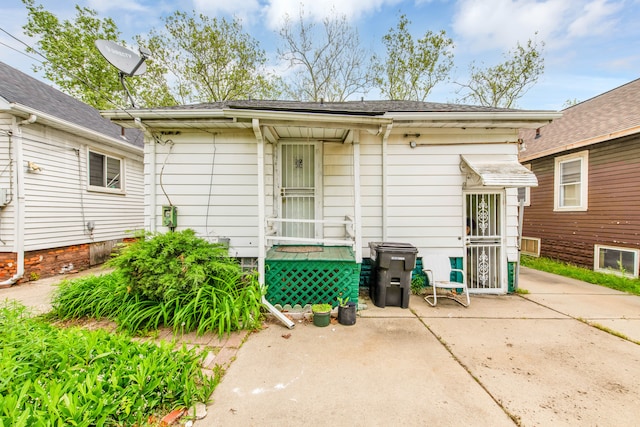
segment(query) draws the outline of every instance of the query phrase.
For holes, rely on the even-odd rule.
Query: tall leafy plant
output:
[[[84,278],[63,283],[55,295],[52,302],[54,315],[63,319],[85,317],[106,318],[116,321],[121,330],[136,332],[167,326],[178,332],[196,331],[201,334],[210,331],[222,334],[241,329],[253,329],[260,326],[263,289],[259,283],[257,275],[244,273],[235,259],[228,257],[226,248],[216,244],[212,244],[196,236],[193,230],[187,230],[162,234],[143,234],[133,243],[123,247],[120,253],[108,263],[115,271],[104,276]]]

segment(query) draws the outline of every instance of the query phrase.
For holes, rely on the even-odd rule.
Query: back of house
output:
[[[372,266],[375,248],[381,243],[394,243],[417,250],[417,264],[427,260],[431,253],[445,254],[457,267],[467,266],[473,293],[506,293],[513,280],[513,267],[517,260],[518,221],[517,188],[538,184],[533,174],[518,164],[518,128],[537,128],[560,116],[554,112],[510,110],[472,106],[406,101],[355,101],[342,103],[245,100],[138,110],[133,112],[106,111],[102,114],[127,127],[145,127],[145,163],[148,174],[145,184],[146,229],[154,232],[191,228],[208,240],[229,245],[229,253],[260,272],[261,279],[282,298],[301,302],[335,302],[335,296],[324,292],[333,281],[356,279],[356,289],[347,295],[357,297],[357,282],[370,276],[364,270]],[[339,267],[322,267],[328,263]]]

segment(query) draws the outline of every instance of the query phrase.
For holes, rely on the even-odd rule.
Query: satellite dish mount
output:
[[[139,48],[140,55],[137,54],[109,40],[96,40],[95,43],[97,48],[103,56],[108,62],[119,70],[119,77],[122,85],[133,108],[137,108],[134,100],[125,82],[125,77],[131,77],[137,75],[142,75],[146,70],[146,65],[145,61],[151,56],[151,52],[147,49],[142,47]]]

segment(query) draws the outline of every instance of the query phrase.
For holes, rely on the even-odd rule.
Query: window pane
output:
[[[118,189],[122,187],[120,183],[121,181],[120,166],[120,160],[118,159],[107,157],[107,188],[114,188]]]
[[[104,177],[104,164],[105,156],[91,152],[89,154],[89,178],[90,176],[89,184],[93,186],[105,186]]]
[[[561,163],[561,184],[579,183],[581,179],[581,159],[573,160]]]
[[[634,269],[635,253],[630,251],[624,251],[616,249],[606,248],[600,248],[599,253],[599,269],[605,269],[609,268],[615,271],[624,272],[631,274],[635,274]]]
[[[569,185],[564,185],[560,187],[560,205],[563,207],[576,206],[580,206],[581,201],[580,198],[581,197],[580,184],[571,184]]]

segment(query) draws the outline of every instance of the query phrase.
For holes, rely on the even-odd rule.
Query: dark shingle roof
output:
[[[72,97],[65,94],[54,88],[11,67],[0,61],[0,96],[9,102],[22,105],[105,135],[122,140],[138,147],[143,147],[143,135],[138,129],[126,129],[127,140],[121,138],[122,128],[101,116],[98,110]]]
[[[227,108],[299,112],[316,112],[334,114],[380,115],[393,112],[513,112],[522,110],[466,105],[430,102],[410,101],[378,100],[369,100],[338,102],[310,102],[267,100],[235,100],[166,107],[166,109],[194,110],[199,109],[209,109],[213,110]]]
[[[532,159],[561,151],[570,144],[587,143],[592,139],[598,142],[615,137],[616,133],[640,126],[640,78],[631,82],[570,107],[562,111],[562,117],[545,126],[540,129],[540,136],[535,139],[536,131],[532,129],[520,131],[520,137],[525,141],[527,149],[523,154],[522,159]]]

